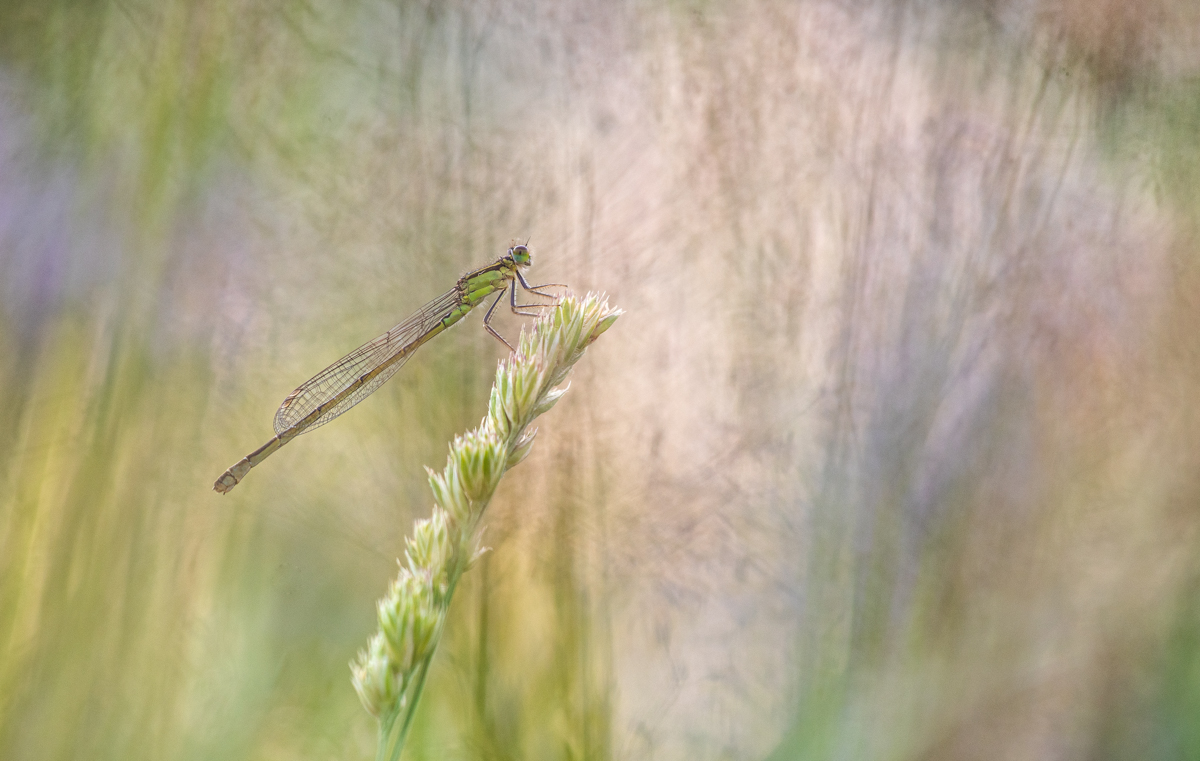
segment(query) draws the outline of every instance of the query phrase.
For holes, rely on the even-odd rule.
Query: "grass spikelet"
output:
[[[439,473],[426,468],[435,504],[431,517],[416,521],[412,537],[406,540],[406,560],[386,596],[378,604],[379,630],[350,665],[353,684],[366,710],[379,719],[377,759],[399,759],[443,627],[456,583],[486,550],[481,544],[481,518],[504,473],[529,456],[536,432],[530,423],[553,407],[568,389],[558,387],[591,343],[612,325],[622,311],[610,307],[605,297],[591,293],[582,300],[570,295],[521,335],[517,350],[499,365],[485,416],[477,428],[453,439],[445,468]]]

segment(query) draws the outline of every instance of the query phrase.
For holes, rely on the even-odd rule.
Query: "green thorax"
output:
[[[505,289],[516,278],[519,265],[510,254],[503,257],[492,264],[470,272],[460,278],[455,287],[459,297],[458,305],[441,322],[441,326],[430,333],[434,334],[458,322],[489,296]]]
[[[474,307],[490,295],[505,289],[517,277],[518,265],[511,255],[506,255],[492,264],[470,272],[460,278],[456,285],[463,306]]]

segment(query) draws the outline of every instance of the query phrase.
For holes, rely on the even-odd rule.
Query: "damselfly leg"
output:
[[[539,316],[539,312],[526,310],[555,307],[559,302],[558,296],[537,289],[549,287],[568,287],[564,284],[544,284],[530,287],[518,270],[516,273],[521,285],[525,290],[547,298],[553,299],[552,303],[538,303],[518,304],[516,299],[517,285],[512,282],[506,290],[510,298],[510,309],[515,314],[523,316]],[[486,313],[483,322],[485,329],[512,351],[517,351],[509,342],[492,327],[491,322],[494,313],[505,294],[503,290],[497,297]]]
[[[555,303],[548,305],[543,304],[533,305],[519,305],[522,306],[553,306],[557,304],[559,297],[554,294],[545,293],[539,289],[550,287],[558,287],[567,288],[566,284],[559,284],[553,283],[530,286],[524,278],[519,269],[516,274],[522,288],[527,291],[549,298],[555,299]],[[515,298],[515,286],[513,292]]]

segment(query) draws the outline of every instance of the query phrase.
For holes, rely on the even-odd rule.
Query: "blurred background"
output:
[[[7,759],[353,759],[373,756],[375,722],[357,703],[346,664],[365,643],[410,525],[432,507],[422,466],[442,467],[449,438],[479,422],[501,348],[473,317],[426,348],[369,401],[274,456],[225,498],[210,491],[214,478],[268,437],[282,397],[328,363],[389,327],[518,240],[531,239],[534,280],[605,291],[628,313],[588,353],[526,462],[510,473],[485,519],[491,553],[461,585],[406,757],[415,759],[1200,759],[1200,8],[1190,0],[879,0],[374,2],[183,0],[9,0],[0,10],[0,757]],[[522,321],[504,314],[498,327],[515,337]]]

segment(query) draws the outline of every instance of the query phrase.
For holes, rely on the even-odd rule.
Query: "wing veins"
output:
[[[275,415],[274,426],[276,433],[280,435],[297,424],[319,407],[342,393],[357,380],[383,365],[415,340],[434,327],[458,305],[459,298],[456,288],[429,302],[407,318],[382,335],[364,344],[332,364],[296,389],[283,402]],[[325,424],[343,413],[380,387],[407,361],[406,357],[395,362],[328,410],[301,432],[306,432]]]

